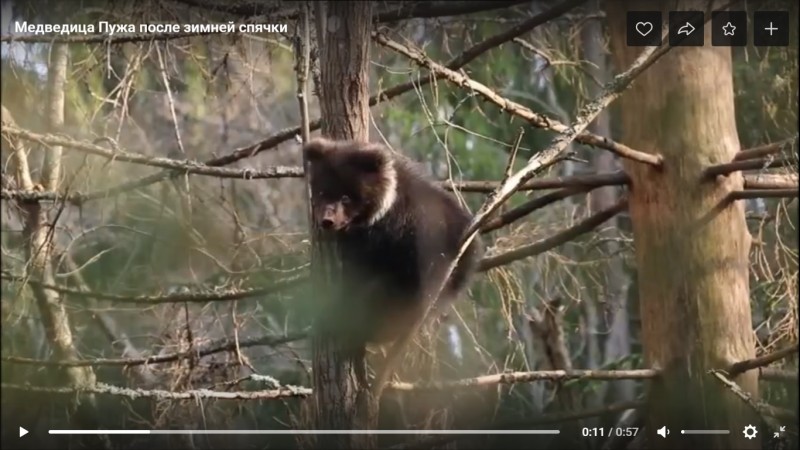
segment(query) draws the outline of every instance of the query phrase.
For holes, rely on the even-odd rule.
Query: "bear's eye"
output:
[[[345,205],[350,204],[351,202],[351,200],[349,196],[345,195],[341,197],[340,202]]]

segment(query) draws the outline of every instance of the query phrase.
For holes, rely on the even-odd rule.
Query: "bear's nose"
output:
[[[321,225],[323,229],[329,230],[329,229],[333,228],[334,223],[333,220],[329,219],[330,218],[326,218],[321,221]]]

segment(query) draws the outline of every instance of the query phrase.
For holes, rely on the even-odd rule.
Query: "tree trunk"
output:
[[[730,449],[759,447],[759,439],[745,440],[742,431],[745,424],[759,425],[744,403],[706,372],[710,369],[724,369],[734,362],[755,356],[749,300],[748,257],[751,238],[746,226],[743,205],[740,201],[715,209],[730,191],[743,189],[743,177],[739,172],[712,181],[700,182],[704,167],[731,161],[739,148],[735,117],[730,47],[711,47],[711,22],[705,25],[705,47],[675,47],[636,80],[632,88],[621,97],[622,141],[638,150],[663,154],[663,170],[626,160],[625,169],[632,179],[629,208],[633,228],[638,278],[644,354],[647,365],[665,370],[665,375],[651,385],[647,413],[647,439],[652,448],[685,448]],[[626,45],[626,11],[654,9],[656,2],[614,0],[605,2],[616,68],[626,68],[643,49]],[[708,2],[689,0],[665,3],[662,9],[665,21],[669,10],[705,10]],[[750,371],[734,379],[750,395],[758,397],[757,372]],[[680,429],[730,429],[730,435],[682,435]],[[666,439],[655,434],[663,425],[671,430]]]
[[[322,2],[316,4],[317,39],[320,52],[320,80],[321,132],[324,136],[335,139],[369,140],[368,70],[372,4],[368,2]],[[325,327],[317,327],[313,343],[313,357],[315,420],[317,429],[363,429],[367,411],[359,409],[362,403],[367,401],[368,387],[361,384],[356,370],[365,368],[365,360],[346,358],[336,337],[324,331]],[[316,298],[327,301],[337,301],[325,294],[335,290],[325,287],[337,282],[335,250],[320,242],[316,230],[314,234],[315,249],[312,261]],[[317,437],[317,447],[327,449],[372,448],[375,443],[371,435],[332,435]]]

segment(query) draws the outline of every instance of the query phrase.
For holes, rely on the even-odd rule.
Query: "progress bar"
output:
[[[681,430],[681,434],[692,435],[725,435],[730,434],[730,430]]]
[[[57,430],[51,429],[48,434],[55,435],[227,435],[298,435],[345,435],[360,434],[383,435],[507,435],[559,435],[561,430]]]

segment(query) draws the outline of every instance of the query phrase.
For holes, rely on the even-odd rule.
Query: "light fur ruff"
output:
[[[384,184],[384,189],[383,194],[380,200],[378,208],[368,221],[368,225],[372,225],[384,218],[394,206],[397,199],[397,173],[395,167],[395,161],[392,155],[384,154],[384,161],[379,174]],[[372,151],[386,151],[377,148]]]

